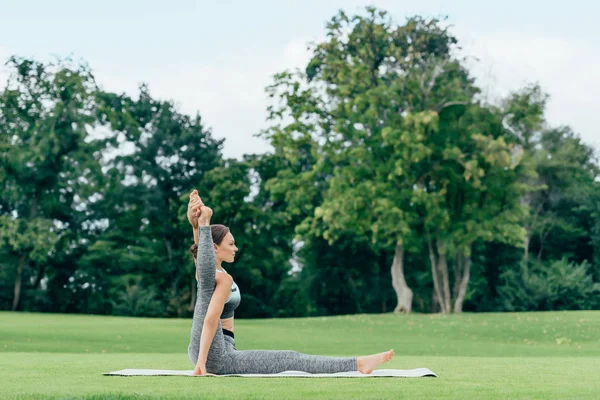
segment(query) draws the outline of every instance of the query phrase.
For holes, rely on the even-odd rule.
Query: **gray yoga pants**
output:
[[[236,349],[234,339],[222,333],[220,320],[207,357],[206,368],[208,372],[218,374],[248,374],[259,373],[264,374],[277,373],[289,370],[302,371],[310,373],[331,373],[351,371],[357,370],[356,357],[331,357],[302,354],[294,351],[282,350],[251,350],[241,351]],[[194,311],[188,354],[191,361],[195,366],[198,358],[199,347],[203,324],[215,286],[216,263],[210,227],[206,226],[200,226],[196,268],[198,273],[197,298]]]

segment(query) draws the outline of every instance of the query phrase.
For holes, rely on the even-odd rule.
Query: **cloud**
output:
[[[137,85],[143,81],[149,83],[151,94],[162,99],[173,99],[183,112],[191,114],[199,112],[207,127],[212,128],[214,136],[218,138],[225,138],[224,153],[226,157],[240,158],[243,154],[264,152],[270,148],[267,142],[253,136],[265,127],[266,108],[268,104],[268,98],[263,89],[272,82],[273,75],[286,69],[302,67],[309,61],[309,55],[306,46],[310,38],[293,40],[274,54],[247,53],[242,55],[237,63],[196,65],[178,65],[158,68],[144,74],[135,76],[112,67],[96,68],[96,76],[103,89],[131,94],[137,92]]]
[[[286,69],[303,68],[308,61],[310,56],[306,45],[315,38],[306,37],[293,40],[281,48],[258,52],[250,51],[236,55],[239,59],[218,63],[195,64],[191,63],[171,64],[167,62],[156,67],[141,69],[136,65],[125,65],[104,60],[89,61],[99,85],[105,90],[137,96],[139,83],[148,83],[153,96],[165,100],[173,100],[182,112],[190,114],[200,113],[206,127],[211,128],[215,138],[225,138],[224,151],[225,157],[241,158],[243,154],[262,153],[271,148],[266,141],[253,136],[265,127],[266,109],[269,101],[264,88],[272,83],[273,75]],[[0,47],[0,82],[5,83],[9,73],[3,64],[11,54],[7,49]]]
[[[224,156],[238,158],[247,153],[262,153],[270,148],[268,143],[253,136],[265,127],[266,108],[269,101],[263,89],[272,82],[272,75],[286,69],[302,68],[308,62],[310,55],[306,48],[308,42],[324,39],[321,37],[302,37],[289,42],[279,49],[248,50],[219,62],[190,63],[166,62],[157,66],[140,70],[138,65],[125,65],[102,60],[90,64],[99,83],[107,90],[135,95],[140,82],[149,83],[152,94],[158,98],[174,100],[183,112],[191,114],[200,113],[207,127],[211,128],[215,137],[225,139]],[[600,135],[596,132],[600,123],[600,113],[592,113],[596,93],[600,92],[600,53],[597,46],[589,42],[552,36],[513,32],[490,34],[479,34],[475,32],[455,30],[464,53],[479,58],[478,62],[470,62],[470,68],[478,83],[492,97],[502,96],[531,82],[538,82],[551,96],[547,111],[547,118],[552,125],[569,125],[588,143],[600,148]],[[3,64],[11,53],[5,48],[0,47],[0,82],[5,82],[8,75]]]
[[[463,44],[465,54],[478,57],[481,61],[471,63],[471,71],[484,91],[488,91],[491,96],[503,96],[530,83],[537,82],[550,96],[546,114],[548,122],[553,125],[569,125],[589,144],[594,145],[598,150],[600,143],[600,135],[597,130],[600,125],[600,113],[591,112],[595,102],[595,96],[600,90],[600,55],[596,44],[575,39],[510,32],[484,35],[468,34],[458,32],[459,42]]]

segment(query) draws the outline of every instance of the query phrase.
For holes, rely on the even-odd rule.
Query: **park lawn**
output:
[[[380,367],[406,369],[425,367],[437,373],[439,378],[306,379],[302,378],[254,379],[234,377],[106,377],[102,373],[126,368],[193,369],[186,355],[191,321],[187,319],[158,319],[52,314],[0,313],[0,399],[77,398],[85,399],[192,398],[375,398],[546,399],[600,399],[600,311],[519,313],[443,315],[362,315],[298,319],[236,320],[237,349],[291,349],[312,354],[341,355],[362,355],[394,348],[397,354],[392,362]]]

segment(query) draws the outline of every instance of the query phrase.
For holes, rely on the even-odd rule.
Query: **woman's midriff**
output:
[[[228,330],[232,332],[234,331],[234,317],[230,317],[230,318],[221,319],[221,324],[222,328]]]

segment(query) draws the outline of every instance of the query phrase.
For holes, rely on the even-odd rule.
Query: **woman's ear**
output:
[[[218,246],[214,243],[213,242],[213,247],[215,252],[218,252]]]

